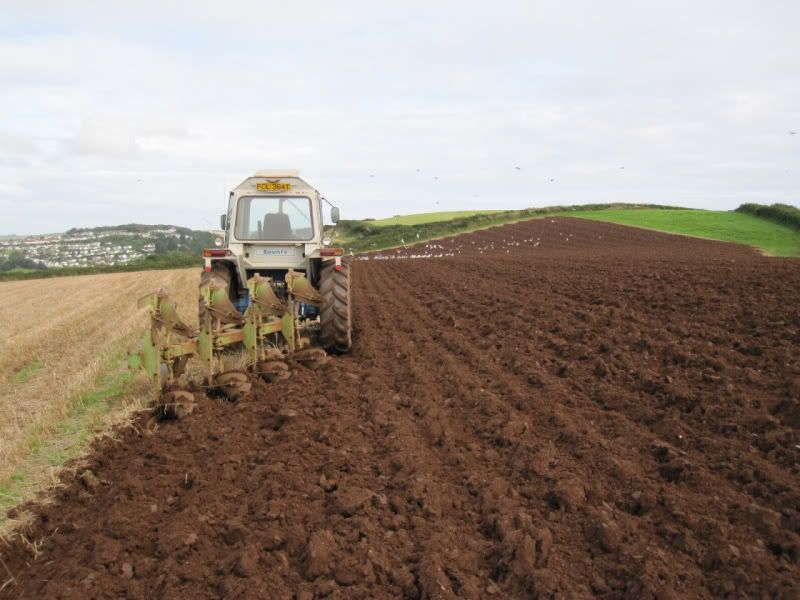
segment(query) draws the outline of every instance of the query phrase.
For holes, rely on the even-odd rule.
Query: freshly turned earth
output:
[[[531,598],[709,598],[713,597],[798,598],[800,590],[800,260],[765,258],[744,247],[568,218],[546,218],[383,253],[353,261],[354,351],[313,372],[295,364],[290,380],[278,384],[254,383],[252,396],[235,404],[199,395],[197,410],[183,419],[148,427],[146,414],[136,425],[96,443],[87,465],[67,474],[53,504],[29,507],[37,516],[31,528],[1,547],[0,586],[13,574],[0,596],[31,598]]]

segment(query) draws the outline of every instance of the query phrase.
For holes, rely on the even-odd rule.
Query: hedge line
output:
[[[151,255],[139,260],[123,265],[109,265],[86,267],[71,267],[51,268],[33,271],[11,271],[0,273],[0,281],[58,277],[123,272],[131,272],[147,270],[164,270],[191,267],[202,268],[203,258],[194,253],[176,252],[170,252],[165,254]]]
[[[776,203],[771,205],[764,205],[753,203],[747,203],[737,207],[736,212],[746,213],[781,224],[796,230],[800,230],[800,209],[790,205]]]

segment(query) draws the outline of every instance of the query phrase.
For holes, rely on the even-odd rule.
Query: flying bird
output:
[[[550,178],[550,182],[554,182],[555,181],[554,178]]]
[[[521,170],[521,167],[519,166],[515,166],[515,170]]]
[[[789,134],[792,135],[796,135],[797,132],[795,131],[790,131]]]
[[[370,178],[374,178],[375,176],[374,174],[370,174],[369,176]]]

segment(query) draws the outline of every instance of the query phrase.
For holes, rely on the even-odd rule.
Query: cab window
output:
[[[313,227],[311,205],[311,200],[306,197],[277,197],[254,196],[239,198],[237,210],[236,238],[242,240],[289,241],[307,241],[313,239]]]

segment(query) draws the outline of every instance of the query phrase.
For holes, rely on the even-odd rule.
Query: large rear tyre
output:
[[[340,354],[348,352],[352,346],[350,294],[351,280],[349,262],[342,261],[341,270],[337,271],[335,267],[335,261],[324,261],[320,273],[320,283],[319,292],[323,300],[320,312],[320,344],[327,352]]]

